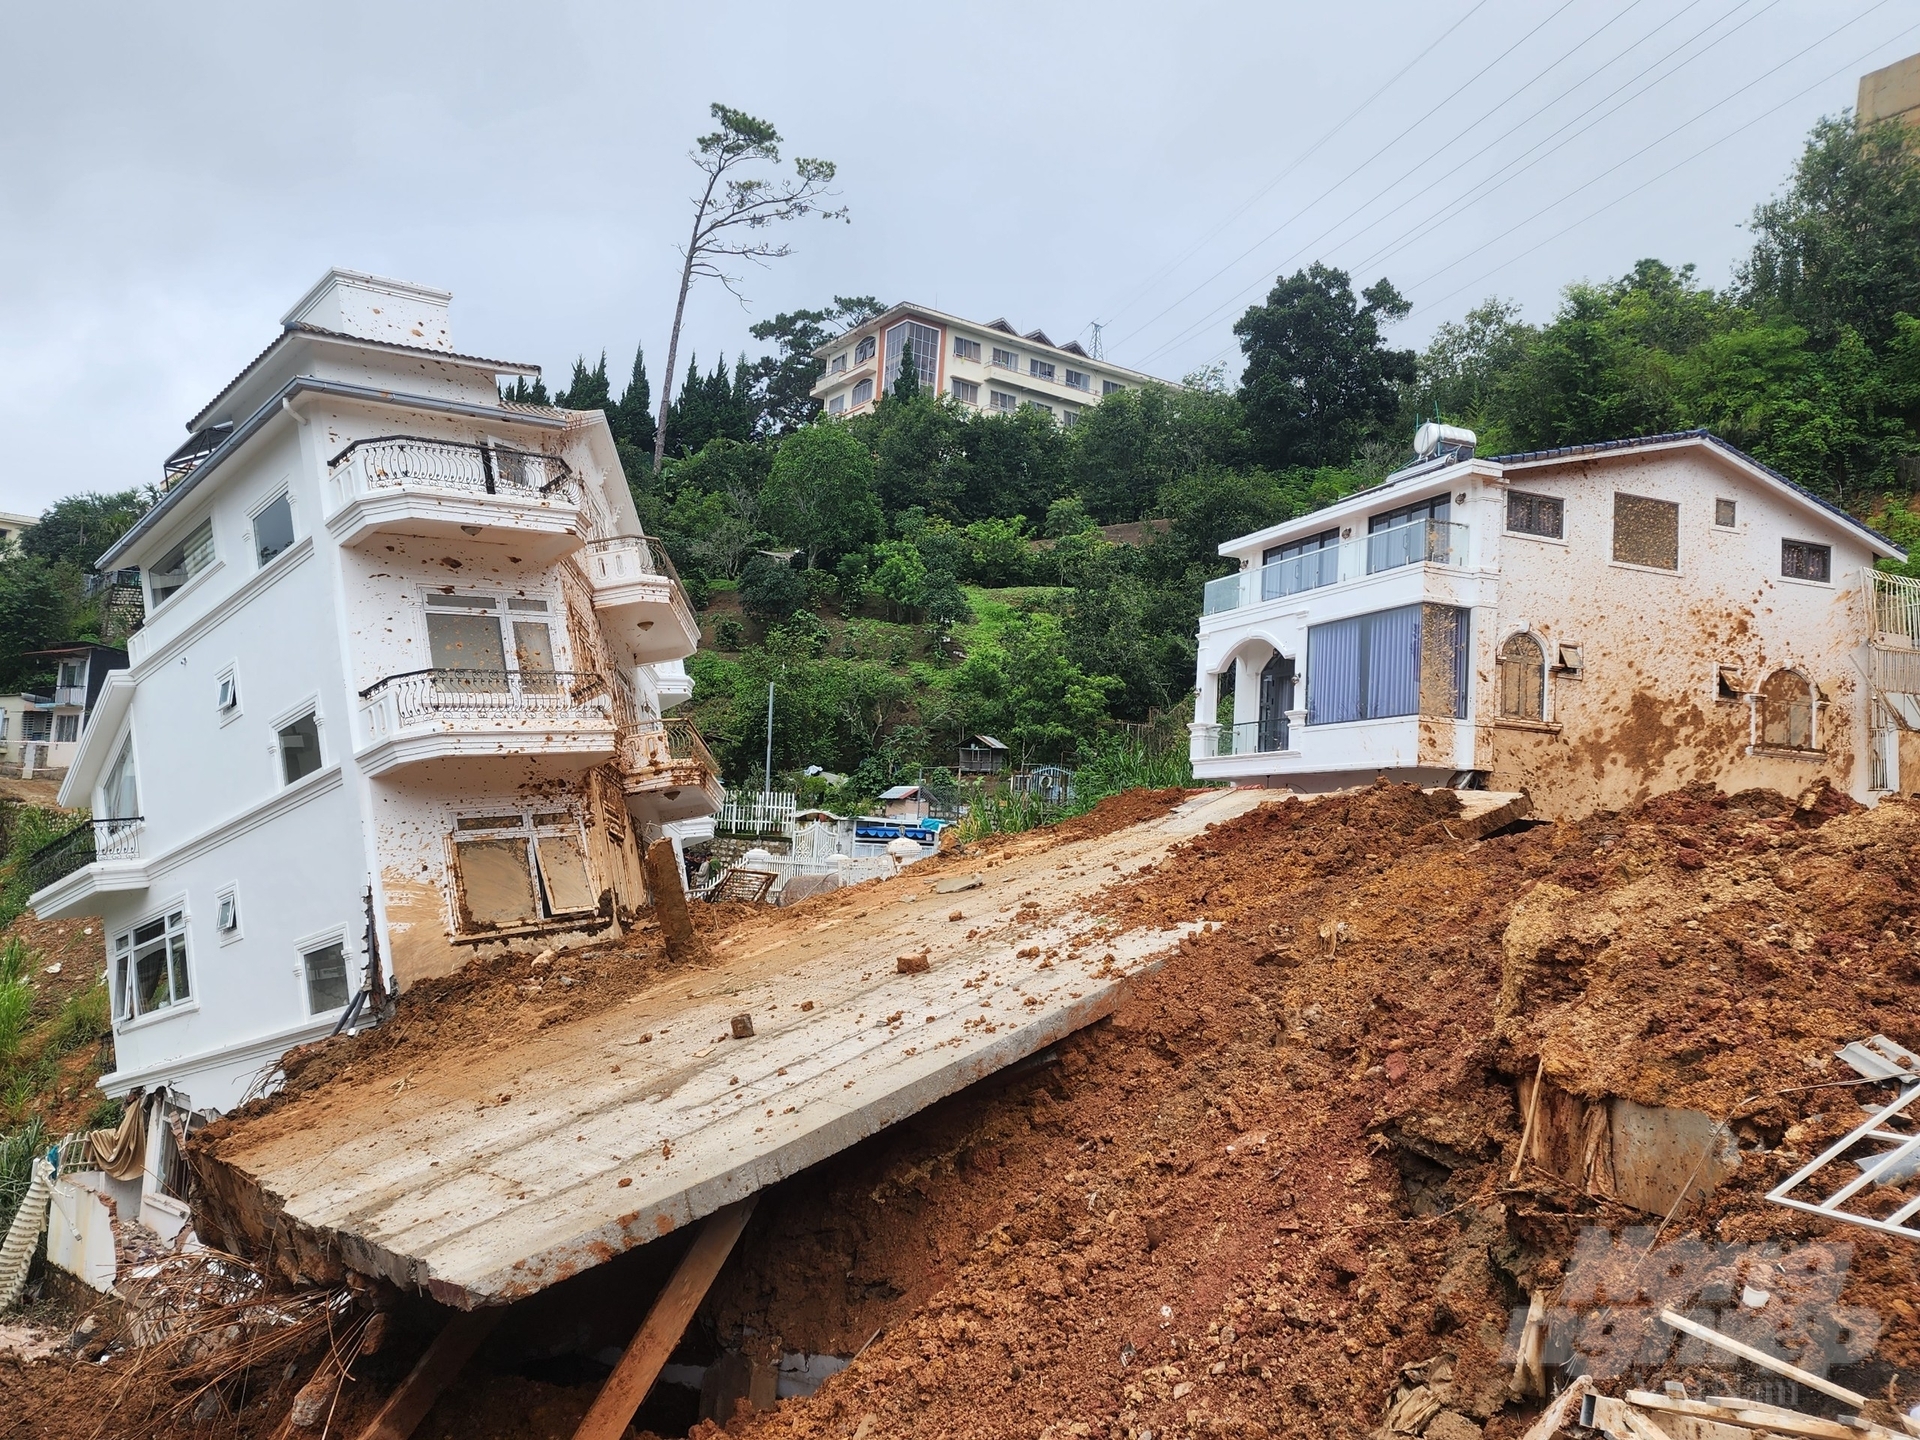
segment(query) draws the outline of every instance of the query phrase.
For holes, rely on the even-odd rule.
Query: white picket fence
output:
[[[715,833],[755,836],[783,835],[791,839],[799,799],[794,792],[750,792],[730,791],[719,813],[714,817]]]

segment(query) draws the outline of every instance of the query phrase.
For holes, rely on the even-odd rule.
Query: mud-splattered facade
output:
[[[1555,818],[1626,806],[1694,781],[1797,793],[1820,777],[1860,799],[1920,784],[1920,774],[1900,775],[1899,705],[1875,700],[1868,677],[1889,669],[1879,651],[1915,644],[1875,619],[1873,561],[1902,553],[1889,541],[1713,436],[1693,432],[1499,458],[1474,458],[1470,433],[1424,429],[1425,457],[1381,484],[1328,508],[1221,546],[1242,569],[1209,585],[1198,641],[1198,700],[1191,747],[1196,776],[1314,791],[1375,777],[1529,791],[1539,812]]]
[[[112,818],[94,860],[33,897],[41,915],[102,914],[119,1067],[103,1083],[110,1094],[165,1089],[178,1109],[229,1110],[288,1047],[328,1034],[373,993],[451,971],[475,956],[618,936],[648,902],[640,854],[667,826],[717,810],[722,794],[713,760],[686,722],[663,713],[688,693],[680,660],[696,647],[698,626],[665,552],[642,531],[604,415],[503,403],[498,378],[536,370],[453,351],[445,292],[334,270],[284,318],[282,333],[193,421],[163,497],[103,562],[144,570],[150,613],[84,738],[62,799]]]

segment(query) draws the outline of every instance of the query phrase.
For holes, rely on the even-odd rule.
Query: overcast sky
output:
[[[1215,360],[1238,372],[1230,322],[1281,273],[1320,258],[1353,271],[1357,287],[1386,274],[1416,305],[1395,338],[1410,345],[1496,291],[1545,319],[1568,280],[1608,277],[1653,254],[1723,283],[1749,243],[1742,222],[1784,179],[1811,123],[1854,104],[1858,75],[1920,49],[1920,2],[1901,0],[1357,0],[1346,4],[930,6],[559,4],[141,4],[13,6],[1,64],[0,415],[11,438],[0,509],[35,512],[65,493],[152,483],[187,418],[271,338],[284,311],[331,264],[452,289],[454,340],[461,350],[539,363],[563,385],[575,353],[607,351],[617,390],[641,341],[657,388],[695,175],[685,155],[716,99],[773,121],[793,154],[833,159],[852,224],[796,224],[791,258],[745,275],[746,310],[713,283],[695,288],[681,354],[738,353],[752,321],[843,293],[911,300],[1084,342],[1100,320],[1109,359],[1174,378]]]

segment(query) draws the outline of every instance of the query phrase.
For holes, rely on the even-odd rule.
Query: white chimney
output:
[[[1437,422],[1427,422],[1418,427],[1414,441],[1417,459],[1422,460],[1434,459],[1444,452],[1452,459],[1472,458],[1478,440],[1474,431]]]
[[[283,318],[283,326],[301,324],[372,340],[450,352],[452,347],[448,309],[451,293],[399,281],[336,268],[330,270]]]

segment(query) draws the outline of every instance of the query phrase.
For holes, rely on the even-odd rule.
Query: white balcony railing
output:
[[[600,675],[586,672],[429,669],[388,677],[361,692],[366,743],[378,743],[406,731],[425,728],[446,732],[497,732],[549,728],[613,728],[614,695]]]
[[[86,685],[59,685],[54,689],[53,703],[58,706],[84,706],[86,702]]]
[[[596,593],[615,589],[646,577],[657,577],[666,580],[670,602],[692,632],[698,634],[698,623],[673,564],[664,546],[654,537],[618,536],[591,541],[586,548],[586,567]]]
[[[1232,724],[1218,724],[1200,727],[1201,741],[1197,758],[1213,758],[1278,753],[1287,751],[1291,724],[1285,714],[1268,719]]]
[[[403,436],[390,436],[354,442],[330,462],[329,471],[336,506],[356,496],[397,489],[411,489],[463,496],[492,496],[579,506],[581,499],[579,482],[565,462],[556,457],[481,444],[432,440]]]
[[[1468,552],[1468,526],[1440,521],[1423,521],[1376,531],[1368,535],[1209,581],[1204,590],[1203,615],[1217,614],[1373,574],[1423,563],[1464,566]]]

